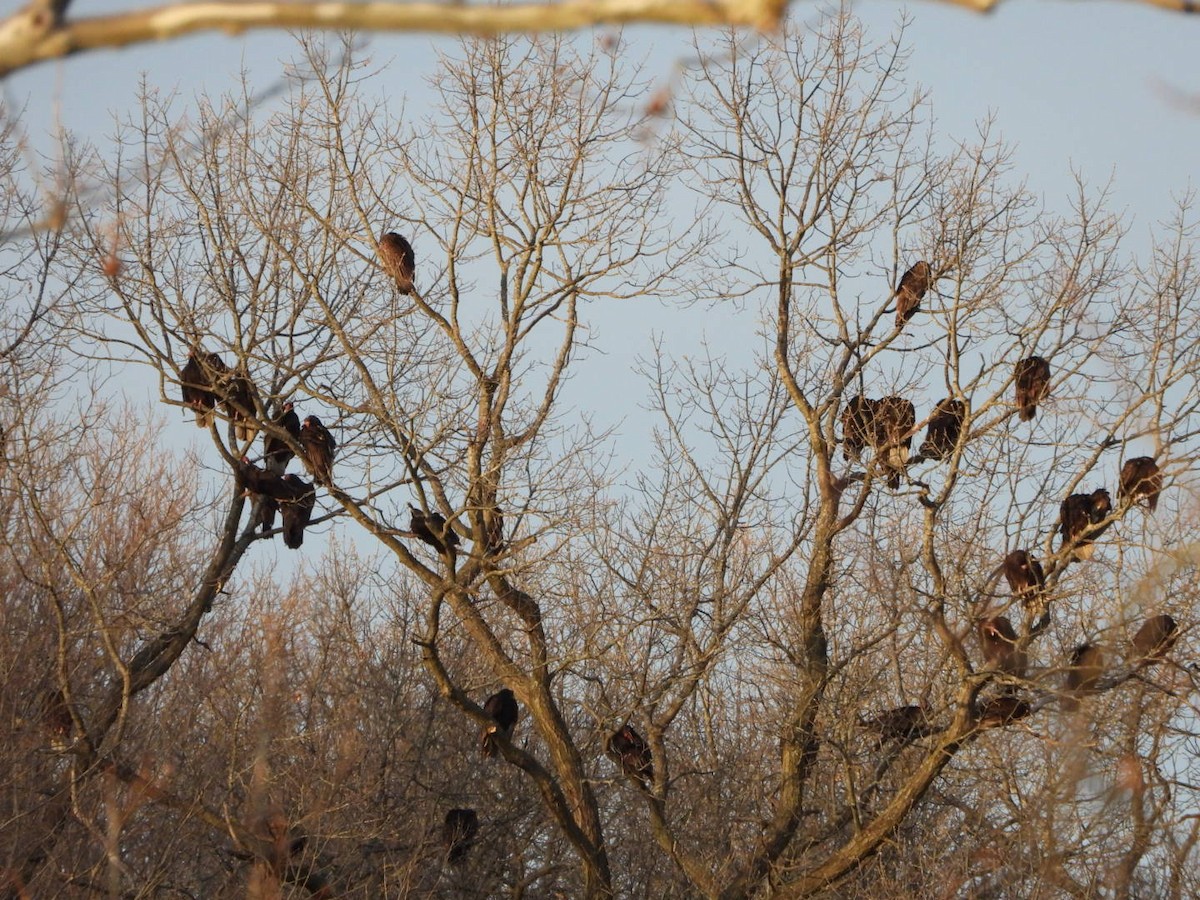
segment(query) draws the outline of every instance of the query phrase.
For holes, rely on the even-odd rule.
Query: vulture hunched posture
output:
[[[952,453],[959,440],[966,412],[965,402],[957,399],[947,398],[939,401],[928,423],[926,437],[919,449],[920,455],[926,459],[943,460]]]
[[[504,688],[488,697],[484,705],[484,712],[491,717],[494,723],[485,727],[481,741],[481,749],[484,756],[493,758],[498,751],[494,736],[498,732],[502,732],[506,739],[511,740],[519,715],[518,705],[512,690]]]
[[[931,270],[929,264],[923,260],[916,263],[904,273],[895,291],[896,305],[896,328],[901,328],[918,310],[919,304],[931,285]]]
[[[206,428],[212,424],[214,410],[219,399],[215,389],[228,375],[228,368],[216,353],[199,353],[194,350],[189,353],[188,360],[180,374],[182,400],[194,411],[197,427]]]
[[[225,379],[222,404],[226,413],[235,426],[235,436],[238,441],[247,443],[253,440],[257,433],[257,422],[253,386],[248,376],[242,370],[231,374]]]
[[[1123,464],[1120,474],[1119,499],[1126,500],[1131,504],[1144,500],[1150,511],[1155,512],[1163,481],[1161,471],[1152,457],[1138,457],[1129,459]]]
[[[381,237],[378,246],[378,252],[385,270],[394,278],[399,292],[406,295],[412,294],[414,290],[415,256],[412,246],[405,238],[394,232],[388,232]]]
[[[1019,677],[1024,677],[1027,666],[1027,653],[1017,650],[1017,634],[1008,618],[1001,616],[983,619],[979,624],[979,638],[983,649],[985,662],[988,668]]]
[[[863,721],[864,726],[878,733],[877,748],[891,741],[910,741],[932,734],[937,730],[927,722],[927,710],[922,706],[910,705],[886,710],[871,719]]]
[[[618,762],[625,775],[636,780],[644,789],[648,788],[653,779],[653,766],[650,746],[640,734],[631,726],[627,724],[608,737],[606,744],[606,753]]]
[[[907,465],[916,418],[913,402],[894,395],[882,398],[875,405],[871,442],[884,469],[889,473],[888,484],[894,491],[900,487],[900,475]]]
[[[305,452],[305,462],[310,473],[314,475],[317,482],[327,486],[332,484],[332,471],[336,442],[332,435],[316,416],[309,416],[304,419],[299,432],[299,440]]]
[[[977,711],[980,727],[984,728],[1001,727],[1008,725],[1031,714],[1032,710],[1028,702],[1015,694],[1007,693],[991,698],[979,704]]]
[[[479,830],[479,821],[477,812],[470,808],[451,808],[447,813],[443,822],[442,841],[450,865],[458,865],[464,860],[476,841]]]
[[[856,396],[848,401],[842,412],[841,421],[843,432],[843,456],[848,461],[859,461],[863,450],[867,445],[874,426],[877,401],[860,396]]]
[[[315,492],[313,484],[305,482],[295,474],[279,475],[246,463],[240,468],[247,492],[264,498],[262,511],[253,527],[261,525],[264,532],[273,529],[275,509],[282,514],[284,544],[290,549],[297,549],[302,546],[305,529],[309,523],[315,504]]]
[[[1167,653],[1172,649],[1178,637],[1179,631],[1177,623],[1170,615],[1160,614],[1146,620],[1135,635],[1132,642],[1135,655],[1141,663],[1147,665],[1162,661]]]
[[[279,504],[276,496],[285,490],[281,479],[268,468],[264,471],[243,458],[240,472],[246,485],[244,495],[258,503],[251,526],[265,535],[274,529],[276,516],[279,511]]]
[[[283,475],[294,454],[284,439],[268,434],[265,437],[265,464],[268,470],[276,474]],[[301,424],[298,416],[291,401],[285,403],[280,414],[275,417],[273,424],[296,441],[300,440]]]
[[[441,552],[447,549],[456,548],[459,544],[459,537],[447,524],[445,518],[437,512],[426,512],[410,503],[410,529],[417,538]]]
[[[1103,675],[1106,663],[1103,651],[1097,646],[1086,643],[1077,646],[1072,653],[1066,679],[1066,689],[1076,695],[1094,691]]]
[[[1016,403],[1020,410],[1020,418],[1025,421],[1033,419],[1036,413],[1037,405],[1045,399],[1049,392],[1051,373],[1050,366],[1047,360],[1038,356],[1032,356],[1016,362],[1015,371]]]
[[[1100,488],[1090,494],[1074,494],[1067,497],[1062,503],[1060,509],[1060,531],[1063,547],[1074,545],[1073,557],[1078,560],[1090,560],[1095,552],[1092,540],[1106,529],[1108,525],[1102,524],[1112,511],[1112,505],[1110,495],[1106,489]]]
[[[1006,555],[1002,565],[1003,571],[1012,592],[1024,605],[1028,606],[1039,598],[1045,587],[1045,576],[1041,563],[1026,550],[1015,550]]]

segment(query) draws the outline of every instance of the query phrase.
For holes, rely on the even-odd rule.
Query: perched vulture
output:
[[[189,353],[188,361],[180,372],[182,401],[193,409],[197,427],[206,428],[212,424],[214,410],[218,401],[218,396],[214,389],[227,377],[229,371],[227,367],[216,353],[198,353],[194,350]]]
[[[848,461],[858,461],[872,433],[878,402],[872,399],[855,395],[846,405],[842,412],[841,421],[843,432],[843,456]]]
[[[985,663],[988,668],[1019,677],[1024,677],[1027,666],[1027,654],[1016,648],[1017,634],[1008,618],[1001,616],[986,618],[979,623],[979,636],[984,655]]]
[[[1152,457],[1138,457],[1129,459],[1123,464],[1120,474],[1119,499],[1126,500],[1132,504],[1144,499],[1151,513],[1155,511],[1163,482],[1161,471]]]
[[[871,442],[884,469],[889,473],[888,486],[894,490],[900,488],[900,476],[908,462],[913,432],[916,421],[915,408],[911,401],[893,395],[882,398],[876,403],[870,436]]]
[[[241,442],[251,442],[257,433],[257,423],[253,389],[250,378],[241,370],[228,375],[222,386],[224,398],[222,404],[226,413],[235,426],[235,438]]]
[[[405,238],[394,232],[387,232],[379,241],[378,252],[385,270],[394,278],[399,292],[406,295],[414,292],[415,256],[412,246]]]
[[[931,270],[929,264],[923,260],[916,263],[904,273],[895,291],[896,305],[896,327],[901,328],[917,311],[921,300],[929,289],[931,282]]]
[[[1107,489],[1100,488],[1090,494],[1072,494],[1063,501],[1060,508],[1060,531],[1063,548],[1074,544],[1073,557],[1078,560],[1090,560],[1094,552],[1093,539],[1101,534],[1108,526],[1104,523],[1112,509],[1111,499]]]
[[[278,497],[286,492],[286,487],[276,473],[256,467],[243,458],[240,473],[246,485],[245,494],[256,499],[258,504],[255,517],[251,523],[251,527],[267,534],[275,528],[275,519],[279,509]]]
[[[477,812],[470,808],[451,808],[447,813],[443,822],[442,841],[449,862],[453,865],[458,865],[464,860],[476,841],[479,830],[479,821]]]
[[[288,464],[295,455],[285,440],[267,433],[265,437],[265,465],[269,471],[281,475],[285,472]],[[300,441],[301,424],[298,416],[294,410],[293,402],[285,402],[280,414],[274,418],[273,423],[276,427],[285,432],[294,440]]]
[[[952,453],[958,442],[966,412],[965,402],[952,398],[940,400],[928,422],[926,438],[918,450],[921,456],[928,459],[942,460]]]
[[[1004,574],[1012,592],[1026,606],[1038,599],[1045,587],[1045,576],[1041,563],[1026,550],[1015,550],[1006,555],[1002,565]]]
[[[49,737],[52,748],[60,752],[66,750],[70,745],[70,738],[74,725],[70,708],[63,692],[59,687],[44,693],[39,702],[38,715],[41,725]]]
[[[644,788],[648,788],[653,778],[653,764],[650,746],[632,726],[626,724],[608,737],[606,744],[606,753],[619,763],[624,774],[634,779]]]
[[[1104,672],[1106,662],[1103,651],[1097,646],[1085,643],[1076,647],[1072,653],[1066,679],[1067,690],[1077,695],[1095,690],[1098,683]]]
[[[924,707],[910,705],[884,711],[874,718],[864,721],[863,725],[880,734],[875,746],[879,747],[890,741],[911,741],[931,734],[937,730],[929,724],[927,718],[927,711]]]
[[[1033,419],[1036,413],[1037,404],[1044,400],[1049,392],[1051,374],[1049,362],[1040,356],[1033,356],[1017,361],[1015,368],[1016,403],[1020,410],[1020,419],[1027,421]]]
[[[1135,635],[1132,642],[1135,654],[1145,665],[1161,661],[1173,647],[1178,637],[1179,631],[1177,623],[1170,615],[1160,614],[1146,620]]]
[[[1003,727],[1030,715],[1032,710],[1028,702],[1014,694],[1002,694],[980,703],[977,709],[979,724],[981,728]]]
[[[313,483],[304,482],[297,474],[286,474],[279,479],[285,486],[286,496],[278,497],[282,521],[284,544],[290,549],[298,549],[303,543],[304,532],[310,521],[315,505],[316,494]]]
[[[518,705],[512,690],[505,688],[488,697],[484,705],[484,712],[492,718],[494,723],[485,727],[481,741],[481,749],[484,756],[491,757],[496,755],[497,747],[494,735],[498,732],[502,732],[506,739],[511,739],[519,717]]]
[[[457,547],[459,543],[459,537],[447,524],[445,518],[436,512],[425,512],[410,503],[410,529],[418,539],[440,551]]]
[[[332,485],[332,467],[337,444],[332,435],[316,416],[309,416],[304,419],[299,432],[299,439],[305,454],[306,467],[319,484]]]

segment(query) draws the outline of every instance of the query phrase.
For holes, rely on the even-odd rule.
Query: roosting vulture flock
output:
[[[909,452],[917,418],[913,403],[897,395],[874,399],[860,395],[848,398],[840,414],[843,459],[861,464],[864,450],[873,451],[864,478],[877,471],[895,491],[908,467],[924,461],[942,461],[952,457],[961,441],[969,407],[964,399],[949,397],[939,401],[929,416],[926,435],[915,458]],[[977,622],[976,631],[985,669],[1006,677],[999,693],[976,702],[976,720],[982,728],[1007,725],[1030,714],[1035,708],[1012,681],[1025,679],[1029,672],[1029,644],[1048,622],[1047,571],[1028,549],[1009,551],[998,568],[1026,616],[1027,633],[1021,635],[1007,616],[985,612]],[[1120,470],[1117,507],[1106,488],[1071,494],[1061,502],[1058,529],[1061,543],[1053,571],[1061,572],[1070,563],[1092,559],[1096,540],[1131,506],[1142,505],[1153,514],[1163,486],[1163,473],[1154,458],[1145,456],[1125,460]],[[1109,660],[1103,648],[1091,642],[1077,645],[1064,664],[1064,707],[1073,708],[1081,697],[1104,687]],[[1045,357],[1034,355],[1020,359],[1014,366],[1015,409],[1021,421],[1031,421],[1051,392],[1051,365]],[[877,736],[877,747],[893,741],[908,742],[941,730],[930,725],[924,706],[909,706],[886,710],[861,723]],[[1131,642],[1125,659],[1134,668],[1162,662],[1179,636],[1179,627],[1172,617],[1161,613],[1146,620]],[[923,259],[906,270],[894,291],[897,330],[912,319],[935,278],[931,266]]]

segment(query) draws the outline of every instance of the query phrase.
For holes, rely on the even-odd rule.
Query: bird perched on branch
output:
[[[901,328],[918,310],[919,304],[931,285],[931,269],[928,263],[923,260],[915,264],[904,273],[895,291],[896,307],[896,327]]]
[[[1106,664],[1105,653],[1097,646],[1087,642],[1076,647],[1072,652],[1066,678],[1066,689],[1077,696],[1095,690],[1104,672]]]
[[[442,833],[442,842],[450,865],[460,865],[476,842],[479,830],[479,821],[477,812],[470,808],[453,808],[448,810],[444,819]]]
[[[180,374],[182,401],[193,409],[197,427],[207,428],[212,424],[214,411],[219,399],[215,389],[227,377],[229,370],[217,353],[203,353],[193,349],[189,354],[188,359]]]
[[[1178,638],[1179,628],[1173,617],[1167,614],[1160,614],[1146,620],[1135,635],[1132,642],[1135,655],[1143,665],[1149,665],[1163,660],[1174,646]]]
[[[448,549],[452,550],[459,545],[459,538],[452,528],[448,527],[445,518],[437,512],[426,512],[410,503],[410,529],[418,539],[442,552]]]
[[[1132,504],[1144,500],[1146,505],[1151,512],[1155,511],[1163,483],[1162,472],[1152,457],[1137,457],[1125,461],[1120,472],[1119,500],[1127,500]]]
[[[309,416],[304,419],[299,432],[299,439],[305,454],[305,462],[309,472],[313,475],[318,483],[328,486],[332,484],[332,468],[337,444],[331,433],[316,416]]]
[[[275,473],[258,468],[243,458],[239,472],[245,485],[244,494],[255,501],[257,505],[254,519],[251,523],[251,528],[260,530],[265,535],[275,528],[275,520],[279,510],[278,495],[287,492],[287,488]]]
[[[1033,419],[1036,414],[1037,405],[1048,396],[1050,386],[1051,370],[1047,360],[1039,356],[1032,356],[1018,361],[1015,366],[1016,405],[1020,408],[1020,419],[1027,421]]]
[[[229,418],[234,424],[236,440],[246,443],[252,442],[257,433],[257,421],[253,386],[247,374],[240,370],[228,374],[220,386],[223,396],[222,405]]]
[[[950,455],[958,443],[966,413],[966,407],[963,401],[952,398],[947,398],[938,402],[928,423],[926,437],[919,449],[920,455],[928,459],[941,460]]]
[[[405,238],[394,232],[388,232],[382,236],[378,244],[378,252],[384,268],[394,279],[399,293],[407,295],[412,294],[414,290],[415,256],[412,246]]]
[[[1027,607],[1040,599],[1045,587],[1045,578],[1044,571],[1039,561],[1026,550],[1015,550],[1006,555],[1002,565],[1004,574],[1013,594]]]
[[[1079,560],[1090,560],[1095,552],[1093,542],[1109,525],[1105,522],[1112,510],[1111,498],[1107,490],[1102,488],[1087,494],[1072,494],[1062,502],[1060,509],[1060,531],[1063,548],[1073,547],[1073,558]]]
[[[651,748],[642,736],[629,724],[625,724],[607,739],[606,748],[608,755],[618,762],[624,774],[638,782],[645,790],[653,780],[653,765]]]
[[[916,420],[915,408],[912,402],[902,397],[893,395],[878,400],[874,410],[873,427],[868,434],[877,457],[888,474],[888,486],[894,490],[900,488],[900,476],[907,464]]]
[[[494,734],[502,733],[507,740],[511,740],[519,715],[519,708],[512,690],[504,688],[487,698],[484,705],[484,711],[494,722],[485,727],[481,740],[481,749],[484,756],[493,758],[498,750]]]
[[[878,732],[876,747],[880,747],[890,741],[911,741],[934,733],[937,729],[928,722],[926,708],[922,706],[910,705],[887,710],[868,720],[864,720],[862,724],[869,729]]]
[[[877,401],[859,396],[855,396],[848,401],[842,412],[841,421],[843,432],[843,456],[848,461],[858,461],[864,448],[866,447],[873,428]]]
[[[1027,654],[1017,649],[1017,634],[1008,618],[1001,616],[985,618],[979,623],[978,630],[985,661],[988,668],[1019,677],[1024,677],[1027,666]]]
[[[981,702],[976,710],[980,728],[1004,727],[1031,714],[1032,709],[1028,702],[1017,695],[1005,693]]]
[[[295,454],[283,438],[268,433],[265,437],[265,465],[269,471],[281,475],[285,472],[288,464]],[[273,421],[274,425],[298,442],[300,438],[301,424],[292,402],[284,402],[282,410]]]

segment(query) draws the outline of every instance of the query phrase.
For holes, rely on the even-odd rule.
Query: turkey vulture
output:
[[[896,328],[901,328],[917,311],[921,300],[929,289],[931,282],[931,270],[929,264],[923,260],[916,263],[904,273],[895,291],[896,303]]]
[[[941,460],[950,455],[958,443],[966,411],[965,403],[959,399],[947,398],[939,401],[928,423],[926,437],[919,449],[920,456],[928,459]]]
[[[442,841],[449,862],[453,865],[460,864],[474,845],[479,831],[479,820],[476,810],[469,808],[451,808],[447,813],[443,822]]]
[[[1137,656],[1145,665],[1161,661],[1173,647],[1178,637],[1179,630],[1176,622],[1170,615],[1160,614],[1146,620],[1133,638],[1132,645]]]
[[[894,490],[900,487],[900,475],[907,463],[916,421],[915,407],[912,402],[899,396],[892,395],[882,398],[876,403],[870,436],[871,442],[885,470],[889,473],[888,486]]]
[[[55,688],[42,694],[38,707],[38,719],[49,737],[52,748],[60,752],[66,750],[71,744],[70,738],[74,725],[70,707],[61,688]]]
[[[1152,457],[1138,457],[1129,459],[1123,464],[1120,474],[1119,499],[1127,499],[1131,504],[1143,499],[1151,512],[1155,512],[1163,481],[1161,471]]]
[[[1041,563],[1026,550],[1015,550],[1006,555],[1002,565],[1004,574],[1012,592],[1027,606],[1038,599],[1045,586],[1045,576]]]
[[[981,728],[1003,727],[1031,714],[1032,709],[1027,701],[1014,694],[1002,694],[982,702],[977,709],[979,724]]]
[[[1063,501],[1060,508],[1060,531],[1063,548],[1074,544],[1073,557],[1078,560],[1090,560],[1094,552],[1093,539],[1101,534],[1108,526],[1103,522],[1110,515],[1112,507],[1110,495],[1106,489],[1100,488],[1090,494],[1072,494]]]
[[[414,290],[415,256],[412,246],[405,238],[394,232],[387,232],[379,241],[378,250],[384,269],[394,278],[399,292],[406,295],[412,294]]]
[[[251,521],[251,528],[258,528],[264,535],[274,529],[276,515],[279,510],[278,496],[286,492],[286,488],[279,477],[273,472],[256,467],[243,458],[240,474],[246,485],[246,494],[255,498],[258,504],[255,518]]]
[[[268,433],[265,437],[265,463],[268,470],[276,474],[283,475],[290,460],[294,457],[294,453],[284,439]],[[289,401],[285,403],[280,414],[272,421],[276,427],[285,432],[294,440],[299,441],[301,428],[300,420],[294,409],[293,403]]]
[[[1072,652],[1070,664],[1067,673],[1066,688],[1077,695],[1095,690],[1105,668],[1105,657],[1103,651],[1097,646],[1085,643],[1077,646]]]
[[[313,474],[317,482],[326,485],[332,484],[332,469],[336,442],[332,435],[316,416],[309,416],[304,419],[300,429],[299,439],[305,454],[305,461],[308,471]]]
[[[282,521],[284,544],[290,549],[298,549],[303,543],[304,532],[310,521],[315,505],[315,494],[314,485],[303,481],[297,474],[286,474],[279,479],[285,486],[286,495],[278,497]]]
[[[846,405],[842,412],[841,421],[843,432],[843,456],[847,461],[860,459],[862,451],[866,446],[874,425],[877,401],[859,396],[854,396]]]
[[[983,619],[979,624],[979,635],[984,654],[985,663],[988,668],[1019,677],[1024,677],[1027,665],[1027,654],[1017,649],[1017,634],[1008,618],[1001,616]]]
[[[226,413],[235,426],[235,438],[241,442],[251,442],[257,433],[257,425],[253,386],[249,378],[242,370],[227,375],[222,385],[224,397],[222,405]]]
[[[650,746],[632,726],[626,724],[607,738],[606,747],[607,754],[619,763],[624,774],[636,780],[643,788],[647,788],[653,779],[653,766]]]
[[[447,548],[452,549],[458,546],[459,538],[452,528],[447,527],[446,519],[438,513],[423,511],[410,503],[410,529],[417,538],[441,552]]]
[[[198,353],[195,349],[189,353],[188,360],[180,374],[182,401],[193,409],[197,427],[206,428],[212,424],[214,410],[219,399],[213,388],[224,380],[229,371],[227,367],[216,353]]]
[[[1036,407],[1049,393],[1051,372],[1049,362],[1040,356],[1031,356],[1017,362],[1015,368],[1016,402],[1020,410],[1020,419],[1027,421],[1033,419],[1036,413]]]
[[[890,741],[909,741],[932,734],[936,729],[930,726],[927,720],[925,707],[910,705],[887,710],[869,720],[864,721],[863,725],[880,734],[875,746],[879,747]]]
[[[506,739],[511,740],[519,715],[518,704],[511,689],[505,688],[488,697],[484,705],[484,712],[494,720],[494,724],[488,725],[484,730],[481,741],[481,750],[486,757],[493,757],[497,753],[497,747],[494,735],[500,731]]]

